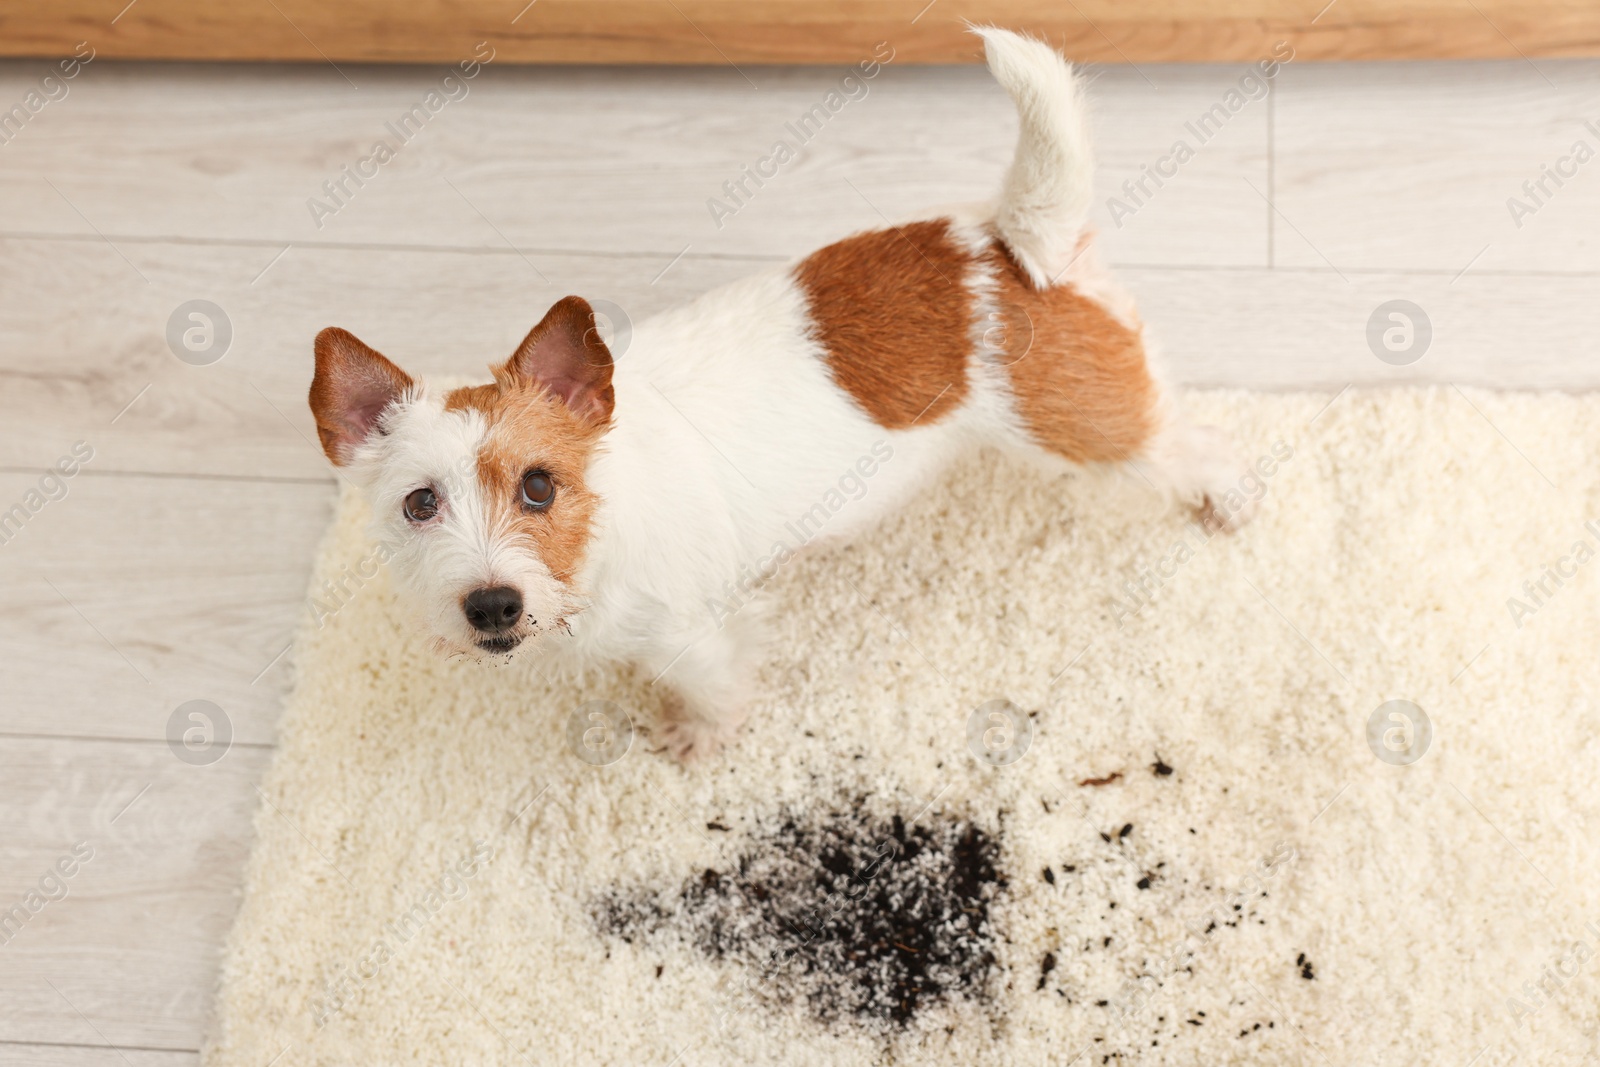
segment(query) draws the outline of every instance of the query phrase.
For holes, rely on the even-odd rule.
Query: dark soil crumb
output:
[[[1296,964],[1301,967],[1300,974],[1303,979],[1310,980],[1314,980],[1315,976],[1312,962],[1302,953],[1297,956]]]
[[[1121,779],[1123,776],[1122,772],[1116,771],[1105,777],[1093,777],[1080,780],[1078,784],[1081,787],[1100,787],[1111,784]]]
[[[1047,866],[1043,868],[1043,877],[1048,883],[1053,885],[1056,884],[1056,877],[1053,870]]]
[[[1057,963],[1057,959],[1054,953],[1046,953],[1041,962],[1041,971],[1038,983],[1037,989],[1042,990],[1046,987],[1047,977],[1055,968]]]
[[[755,835],[734,861],[721,869],[709,868],[675,889],[652,891],[618,889],[592,901],[591,913],[601,932],[629,941],[673,933],[713,959],[735,961],[755,972],[741,987],[774,1007],[800,1001],[823,1023],[878,1020],[903,1029],[925,1008],[953,997],[986,1000],[998,971],[989,908],[1007,881],[998,866],[999,844],[981,828],[958,818],[927,816],[908,827],[899,814],[883,819],[867,814],[864,800],[829,813],[783,814]]]

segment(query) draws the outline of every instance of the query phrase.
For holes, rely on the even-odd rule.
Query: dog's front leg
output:
[[[662,712],[662,736],[668,750],[680,761],[687,762],[715,754],[724,744],[729,743],[745,716],[756,661],[754,624],[735,620],[722,628],[683,638],[685,644],[667,654],[668,664],[655,668],[657,688],[666,687]]]

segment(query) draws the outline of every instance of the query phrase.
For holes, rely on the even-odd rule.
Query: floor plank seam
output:
[[[18,1041],[0,1037],[0,1045],[7,1045],[13,1048],[80,1048],[101,1051],[108,1048],[117,1053],[170,1053],[174,1056],[199,1056],[200,1048],[163,1048],[157,1045],[87,1045],[81,1041]]]
[[[283,476],[248,474],[235,474],[224,472],[188,472],[153,470],[96,469],[80,468],[79,475],[99,478],[112,477],[179,479],[194,481],[218,481],[275,484],[295,484],[333,486],[338,484],[337,478],[309,476]],[[45,473],[47,468],[22,465],[0,465],[0,473],[35,475]]]
[[[200,1050],[196,1047],[168,1047],[124,1044],[119,1045],[39,1040],[25,1040],[0,1038],[0,1046],[103,1050],[108,1049],[120,1052],[130,1051],[198,1055]]]
[[[89,735],[37,733],[0,731],[0,741],[36,740],[47,741],[153,745],[168,745],[172,743],[167,738],[147,738]],[[276,742],[253,742],[234,740],[228,743],[229,748],[243,748],[272,751],[277,749]]]
[[[755,265],[788,263],[796,257],[776,254],[675,253],[655,250],[619,252],[593,250],[341,242],[290,242],[249,238],[196,238],[138,235],[115,235],[115,241],[147,245],[168,244],[225,248],[283,248],[286,244],[295,248],[337,251],[403,252],[492,256],[531,255],[610,260],[679,258],[702,262],[747,262]],[[1217,263],[1172,263],[1125,260],[1107,257],[1107,265],[1114,269],[1186,272],[1264,272],[1288,274],[1333,274],[1328,267]],[[1381,266],[1343,266],[1345,274],[1415,277],[1454,277],[1460,274],[1459,266],[1433,267]],[[1478,277],[1590,279],[1600,277],[1600,270],[1559,270],[1508,268],[1474,269]],[[101,236],[0,230],[0,240],[105,244]]]
[[[628,259],[680,258],[702,261],[765,262],[786,262],[795,257],[772,253],[671,252],[658,250],[624,251],[555,248],[372,242],[288,241],[273,239],[241,237],[221,237],[211,238],[176,235],[116,234],[106,235],[28,231],[0,230],[0,240],[32,240],[100,244],[110,238],[121,243],[150,245],[163,244],[209,247],[266,248],[290,247],[321,250],[430,253],[503,256],[528,254],[579,258]]]

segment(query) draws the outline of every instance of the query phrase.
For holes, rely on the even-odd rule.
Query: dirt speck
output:
[[[1045,987],[1047,982],[1047,977],[1055,968],[1057,964],[1057,959],[1054,953],[1047,952],[1041,961],[1040,976],[1038,982],[1037,989],[1042,991]]]

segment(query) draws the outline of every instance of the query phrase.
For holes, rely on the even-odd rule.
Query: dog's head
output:
[[[494,383],[442,392],[430,389],[345,330],[326,328],[315,339],[316,368],[309,399],[323,449],[366,492],[401,595],[420,616],[441,652],[504,658],[528,639],[562,627],[582,603],[575,582],[591,536],[598,499],[585,482],[589,463],[613,416],[612,359],[585,300],[569,296],[554,305],[506,363],[493,369]]]

